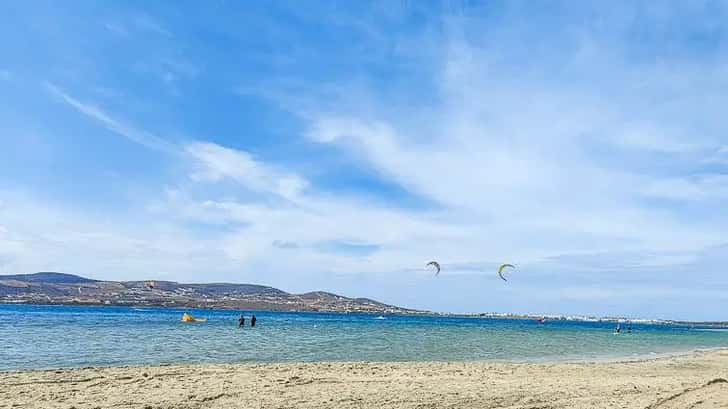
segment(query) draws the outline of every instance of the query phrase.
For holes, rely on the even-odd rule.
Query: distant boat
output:
[[[387,319],[383,316],[379,316],[374,319],[380,320],[384,320]]]

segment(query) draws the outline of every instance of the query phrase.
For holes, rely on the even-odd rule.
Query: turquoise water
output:
[[[679,326],[634,324],[632,334],[613,335],[613,323],[552,321],[541,324],[528,320],[517,320],[441,317],[390,316],[383,319],[361,314],[293,313],[255,312],[259,322],[256,327],[237,328],[238,311],[190,310],[192,316],[209,318],[208,323],[186,324],[178,322],[183,310],[151,308],[0,305],[0,370],[14,369],[178,363],[203,363],[315,361],[451,361],[474,360],[543,361],[623,358],[689,351],[698,348],[728,347],[728,331]]]

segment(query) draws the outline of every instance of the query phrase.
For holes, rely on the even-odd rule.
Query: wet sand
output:
[[[179,365],[0,372],[0,408],[378,408],[648,408],[728,408],[728,350],[718,350],[657,359],[626,362],[521,364],[475,362],[457,363],[356,363]]]

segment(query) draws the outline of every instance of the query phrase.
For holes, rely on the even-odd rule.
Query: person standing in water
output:
[[[244,327],[245,322],[245,318],[243,314],[241,314],[238,321],[239,325],[238,324],[239,329],[240,327]]]
[[[252,315],[251,320],[251,327],[254,327],[255,325],[257,320],[255,315]]]
[[[615,333],[620,333],[621,331],[621,327],[619,323],[618,322],[615,329]]]

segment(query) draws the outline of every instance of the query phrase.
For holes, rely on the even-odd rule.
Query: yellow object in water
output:
[[[193,317],[187,313],[183,313],[183,315],[181,319],[182,322],[206,322],[207,320],[206,318],[198,319]]]

